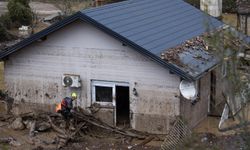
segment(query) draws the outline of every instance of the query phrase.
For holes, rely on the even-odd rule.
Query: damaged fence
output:
[[[175,122],[171,129],[170,129],[168,134],[167,134],[165,139],[161,146],[161,150],[171,150],[175,149],[184,142],[184,140],[190,136],[191,136],[191,131],[187,124],[180,118],[178,118]]]

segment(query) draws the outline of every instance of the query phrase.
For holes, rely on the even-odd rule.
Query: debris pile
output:
[[[141,140],[146,139],[146,142],[142,143],[143,144],[153,139],[153,137],[147,138],[145,137],[148,134],[129,131],[115,127],[109,125],[96,118],[91,114],[81,109],[75,109],[73,113],[73,117],[69,128],[65,128],[65,121],[62,116],[58,113],[46,112],[33,112],[22,114],[18,116],[8,115],[4,115],[0,116],[0,121],[9,122],[10,126],[13,130],[22,130],[26,128],[29,129],[28,135],[31,140],[26,142],[34,145],[38,145],[34,143],[39,143],[56,144],[56,148],[62,148],[66,146],[70,142],[79,141],[85,136],[92,133],[97,130],[103,130],[106,132],[112,133],[118,137],[123,137],[136,138]],[[42,133],[46,133],[52,132],[56,133],[56,137],[50,141],[47,139],[36,138],[38,134]],[[18,145],[16,140],[10,136],[6,138],[0,139],[0,143],[4,143],[8,144],[13,145],[12,143]],[[136,147],[137,145],[131,146]]]
[[[204,36],[198,36],[192,39],[188,40],[187,40],[182,44],[178,46],[168,49],[163,53],[162,52],[161,57],[162,59],[167,61],[168,62],[176,64],[181,67],[185,67],[187,65],[183,63],[180,58],[180,54],[189,50],[204,50],[204,49],[208,50],[208,47],[206,43],[205,44]]]

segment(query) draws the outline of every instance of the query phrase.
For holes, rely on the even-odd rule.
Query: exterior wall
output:
[[[210,95],[210,78],[211,74],[209,72],[208,74],[201,78],[200,81],[200,97],[198,101],[193,105],[192,105],[190,100],[187,100],[182,97],[181,100],[181,115],[184,119],[184,120],[188,122],[189,126],[192,128],[196,126],[200,121],[207,117],[209,107]]]
[[[165,133],[169,127],[169,121],[180,114],[180,105],[178,88],[180,81],[179,77],[169,73],[169,71],[147,58],[133,50],[129,47],[124,45],[119,41],[86,23],[77,21],[48,36],[46,40],[41,42],[37,42],[11,55],[5,63],[5,77],[6,87],[12,96],[17,100],[32,103],[38,103],[54,105],[59,102],[65,96],[69,95],[70,91],[74,90],[79,92],[79,98],[74,104],[88,109],[91,105],[91,80],[98,80],[122,82],[129,83],[130,93],[130,108],[131,124],[132,128],[153,133]],[[82,87],[79,89],[71,89],[62,86],[62,74],[75,74],[80,75]],[[136,88],[139,96],[133,96],[132,88]],[[99,117],[112,115],[113,109],[110,109],[107,115],[99,115]],[[112,117],[110,121],[105,117],[106,122],[112,122]]]
[[[221,17],[222,13],[222,0],[200,0],[200,7],[202,11],[206,12],[210,15],[216,17]]]

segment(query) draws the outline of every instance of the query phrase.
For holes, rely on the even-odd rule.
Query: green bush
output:
[[[200,9],[200,0],[185,0],[186,2],[190,4],[199,9]]]
[[[2,24],[5,28],[10,29],[12,26],[12,22],[10,17],[8,13],[5,13],[7,14],[2,14],[4,15],[0,16],[0,23],[2,23]]]
[[[9,2],[7,6],[8,7],[9,15],[12,21],[16,27],[20,26],[21,25],[30,25],[32,22],[32,13],[31,9],[28,4],[29,4],[29,0],[9,0]]]
[[[226,13],[224,12],[229,13],[235,13],[236,11],[236,1],[234,0],[223,0],[223,12]]]
[[[0,42],[6,41],[10,38],[9,37],[8,33],[5,27],[0,23]]]

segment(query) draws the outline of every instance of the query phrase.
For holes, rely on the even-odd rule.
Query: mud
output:
[[[127,149],[131,146],[143,142],[140,140],[121,137],[120,137],[111,133],[106,133],[102,131],[95,131],[90,134],[85,136],[70,143],[63,148],[61,149],[77,149],[96,150],[103,149],[101,150],[120,149]],[[6,126],[2,127],[0,127],[0,138],[7,137],[12,137],[16,139],[21,145],[16,147],[15,146],[7,145],[0,144],[0,149],[4,149],[5,148],[7,149],[18,150],[22,149],[29,150],[37,148],[50,149],[52,150],[56,149],[57,145],[52,142],[56,140],[56,133],[51,131],[49,132],[40,133],[40,131],[33,139],[29,138],[29,130],[15,131],[11,129],[10,129]],[[161,143],[161,141],[158,142],[154,140],[152,146],[151,143],[150,143],[144,146],[137,147],[138,150],[143,149],[158,150]]]

